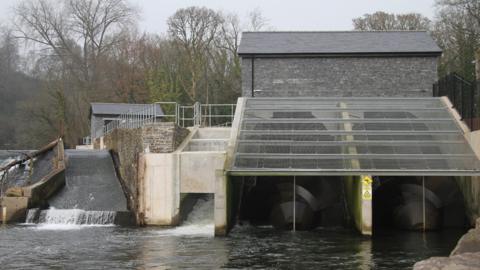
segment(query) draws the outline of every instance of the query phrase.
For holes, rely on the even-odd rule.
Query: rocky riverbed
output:
[[[451,253],[449,257],[434,257],[418,262],[414,266],[414,270],[455,270],[480,269],[480,217],[476,222],[476,227],[470,230],[460,239],[455,248]]]

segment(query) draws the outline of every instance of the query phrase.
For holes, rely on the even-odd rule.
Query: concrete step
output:
[[[203,151],[225,151],[228,143],[228,139],[192,139],[186,147],[185,146],[184,152]]]
[[[194,139],[228,139],[230,136],[231,128],[199,128],[193,138]]]
[[[199,151],[208,152],[212,152],[225,151],[227,147],[230,136],[231,128],[199,128],[195,133],[186,146],[183,150],[183,152],[201,152]]]

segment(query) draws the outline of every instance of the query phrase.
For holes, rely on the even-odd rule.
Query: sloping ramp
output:
[[[65,187],[52,197],[49,201],[50,206],[59,209],[77,209],[101,211],[127,211],[127,202],[123,190],[117,177],[112,159],[108,151],[102,150],[67,150],[65,153],[67,160],[67,166],[65,174]]]

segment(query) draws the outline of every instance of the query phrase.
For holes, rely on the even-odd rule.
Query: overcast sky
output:
[[[129,0],[142,9],[140,28],[148,32],[162,33],[166,31],[166,20],[179,8],[191,6],[203,6],[217,10],[237,13],[241,18],[245,18],[249,11],[259,8],[264,16],[269,20],[269,24],[276,30],[352,30],[352,18],[358,17],[366,13],[372,13],[379,10],[394,13],[400,13],[417,12],[432,19],[434,14],[434,0],[289,0],[285,1],[273,0],[237,0],[233,1],[221,0]],[[19,0],[0,0],[0,20],[3,24],[11,13],[11,7]]]

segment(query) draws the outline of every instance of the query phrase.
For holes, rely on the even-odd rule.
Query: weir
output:
[[[33,224],[37,223],[41,224],[86,225],[111,225],[115,224],[116,217],[117,213],[116,211],[87,211],[79,209],[50,209],[46,210],[34,209],[28,209],[27,215],[25,223],[28,224]]]
[[[12,180],[7,181],[10,187],[6,192],[0,203],[11,213],[8,217],[10,221],[23,221],[27,223],[64,224],[114,224],[131,225],[135,223],[134,217],[128,209],[125,195],[116,173],[112,159],[108,151],[100,150],[71,150],[63,151],[63,145],[61,140],[47,147],[38,154],[33,153],[36,159],[31,159],[32,170],[24,169],[22,163],[9,170],[14,172]],[[28,175],[24,172],[20,173],[20,170],[29,171]],[[10,164],[18,162],[14,160]]]
[[[57,224],[68,224],[85,225],[102,224],[100,225],[112,224],[131,225],[135,223],[133,215],[128,210],[126,197],[116,174],[113,162],[109,152],[102,150],[66,150],[65,154],[67,161],[67,166],[65,174],[65,186],[54,195],[48,199],[49,209],[39,211],[38,209],[29,210],[26,223]]]
[[[67,150],[65,154],[67,161],[67,166],[65,174],[65,187],[47,201],[49,206],[58,209],[76,209],[102,211],[127,211],[127,204],[125,196],[120,183],[117,177],[112,159],[108,151],[102,150]]]

